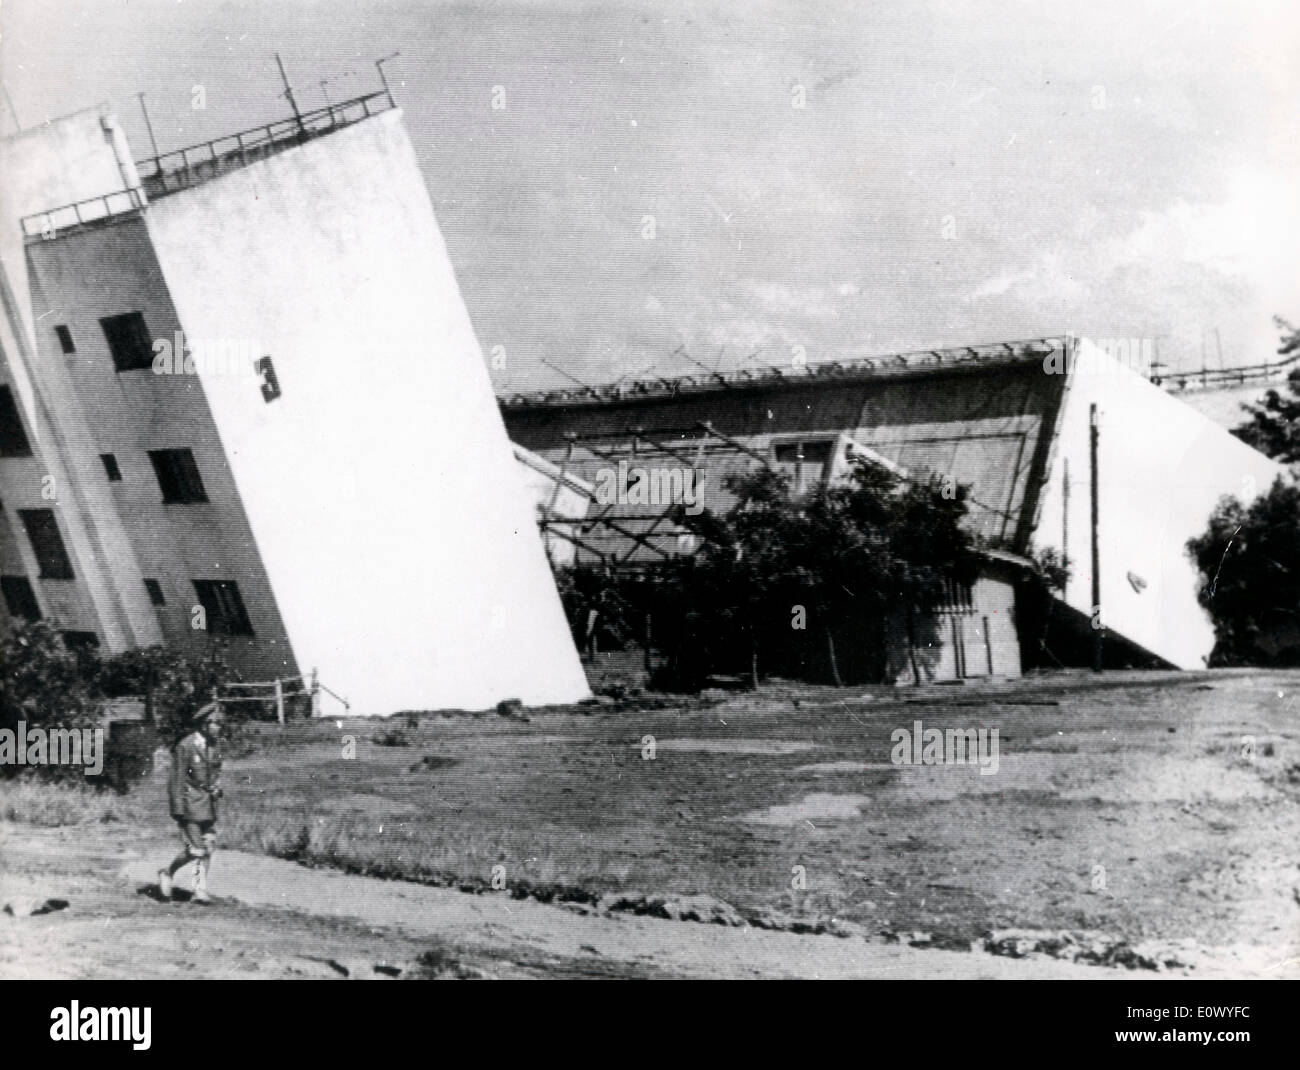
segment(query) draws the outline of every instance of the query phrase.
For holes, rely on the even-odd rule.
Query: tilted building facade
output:
[[[376,94],[137,164],[110,110],[94,108],[0,142],[0,257],[4,266],[3,382],[0,386],[0,563],[7,615],[51,618],[71,640],[115,651],[162,643],[206,656],[216,643],[247,680],[291,677],[317,668],[324,683],[363,714],[425,708],[481,708],[509,697],[532,704],[578,700],[588,693],[521,478],[400,111],[386,94]]]

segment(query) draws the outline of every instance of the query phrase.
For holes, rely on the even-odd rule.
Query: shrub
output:
[[[174,650],[154,645],[100,658],[93,670],[93,685],[106,698],[138,696],[144,699],[162,738],[172,743],[180,736],[189,715],[211,701],[214,692],[225,685],[239,680],[239,673],[219,659],[196,659]],[[248,719],[257,708],[255,704],[239,703],[223,707],[223,719],[233,732],[237,733],[239,723]]]
[[[411,745],[411,740],[405,730],[397,727],[389,727],[371,737],[371,741],[379,746],[400,747],[406,747]]]
[[[1211,517],[1206,531],[1189,541],[1187,549],[1203,579],[1197,599],[1213,619],[1216,642],[1210,658],[1210,665],[1300,664],[1300,534],[1300,488],[1278,478],[1268,492],[1247,506],[1234,497],[1223,498]]]
[[[153,729],[169,743],[178,736],[188,714],[210,701],[215,688],[237,679],[235,672],[218,660],[197,660],[160,646],[104,656],[92,649],[68,650],[58,630],[47,621],[13,622],[0,638],[0,662],[5,668],[0,680],[0,728],[15,730],[21,720],[31,729],[75,729],[104,727],[104,703],[110,699],[136,695],[143,698],[154,719]],[[105,773],[93,786],[124,789],[149,771],[155,731],[141,732],[133,725],[108,734]],[[0,766],[0,776],[13,776],[23,770],[36,779],[78,782],[84,777],[82,767],[70,765],[5,766]]]

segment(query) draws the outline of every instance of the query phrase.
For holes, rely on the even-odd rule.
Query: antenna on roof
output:
[[[598,392],[589,384],[581,380],[543,358],[541,358],[541,363],[549,368],[558,372],[571,381],[583,387],[595,396]]]
[[[714,369],[710,368],[689,354],[684,344],[680,344],[673,352],[669,354],[670,358],[679,355],[707,372],[711,374],[716,374]]]
[[[137,95],[139,100],[143,115],[147,131],[148,132],[155,160],[157,160],[160,154],[150,119],[145,102],[145,94],[140,91]]]
[[[635,372],[629,371],[625,372],[616,379],[609,385],[615,386],[621,382],[630,375],[640,375],[650,370],[655,366],[653,361]]]
[[[686,350],[684,344],[678,347],[670,356],[682,355],[689,361],[702,369],[721,382],[726,385],[724,377],[721,374],[717,367],[711,368],[690,355]],[[719,357],[725,350],[725,345],[720,352]]]
[[[301,115],[295,99],[292,87],[285,70],[280,54],[276,52],[275,57],[283,83],[285,87],[284,95],[287,99],[292,109],[298,126],[301,132],[303,127]]]
[[[1153,348],[1154,356],[1149,370],[1148,377],[1153,384],[1158,385],[1162,384],[1164,377],[1164,373],[1166,366],[1161,358],[1159,344],[1160,336],[1156,336],[1153,340]]]
[[[400,51],[396,51],[376,60],[376,66],[382,83],[389,100],[390,106],[396,107],[391,88],[388,82],[383,68],[383,64],[400,56]]]
[[[3,87],[6,101],[17,132],[22,132],[22,127],[6,83],[0,82]]]

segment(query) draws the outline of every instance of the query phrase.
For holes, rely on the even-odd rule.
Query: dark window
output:
[[[194,580],[193,583],[205,613],[208,633],[212,635],[235,636],[251,636],[255,634],[245,609],[237,584],[231,581]]]
[[[103,464],[109,481],[122,481],[122,476],[114,454],[109,453],[100,455]]]
[[[142,314],[138,311],[99,319],[110,349],[117,372],[151,368],[153,359],[152,340]]]
[[[18,510],[18,514],[24,525],[38,562],[40,579],[70,580],[74,578],[72,566],[63,543],[54,512],[48,509]]]
[[[11,390],[8,385],[0,385],[0,456],[11,457],[26,457],[32,455],[30,444],[26,434]]]
[[[63,354],[71,354],[76,352],[76,348],[68,327],[64,325],[58,325],[54,328],[60,344]]]
[[[0,576],[0,588],[10,617],[34,621],[42,619],[42,615],[31,584],[26,576]]]
[[[164,503],[202,503],[208,501],[204,485],[192,452],[188,449],[147,451],[154,468],[163,496]]]
[[[150,598],[151,602],[154,606],[163,606],[166,604],[162,589],[159,583],[156,579],[146,578],[143,581]]]
[[[775,458],[778,463],[793,463],[797,461],[802,461],[806,463],[824,463],[830,459],[832,443],[828,441],[811,441],[809,442],[780,444],[775,447]]]
[[[92,631],[84,631],[70,630],[61,632],[62,639],[66,648],[70,651],[84,651],[97,649],[99,645],[99,639],[96,633]]]
[[[775,445],[773,458],[791,478],[791,490],[796,494],[803,494],[824,482],[833,452],[833,443],[827,439],[818,441],[792,442]]]

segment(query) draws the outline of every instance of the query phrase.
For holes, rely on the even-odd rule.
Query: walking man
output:
[[[174,746],[168,788],[170,814],[179,826],[183,848],[167,868],[159,871],[158,884],[163,898],[171,899],[174,875],[189,863],[194,863],[195,871],[193,900],[205,904],[212,902],[207,890],[207,875],[215,841],[217,801],[223,793],[219,782],[221,761],[218,743],[220,731],[217,703],[212,703],[201,708],[189,718],[186,724],[187,732]]]

